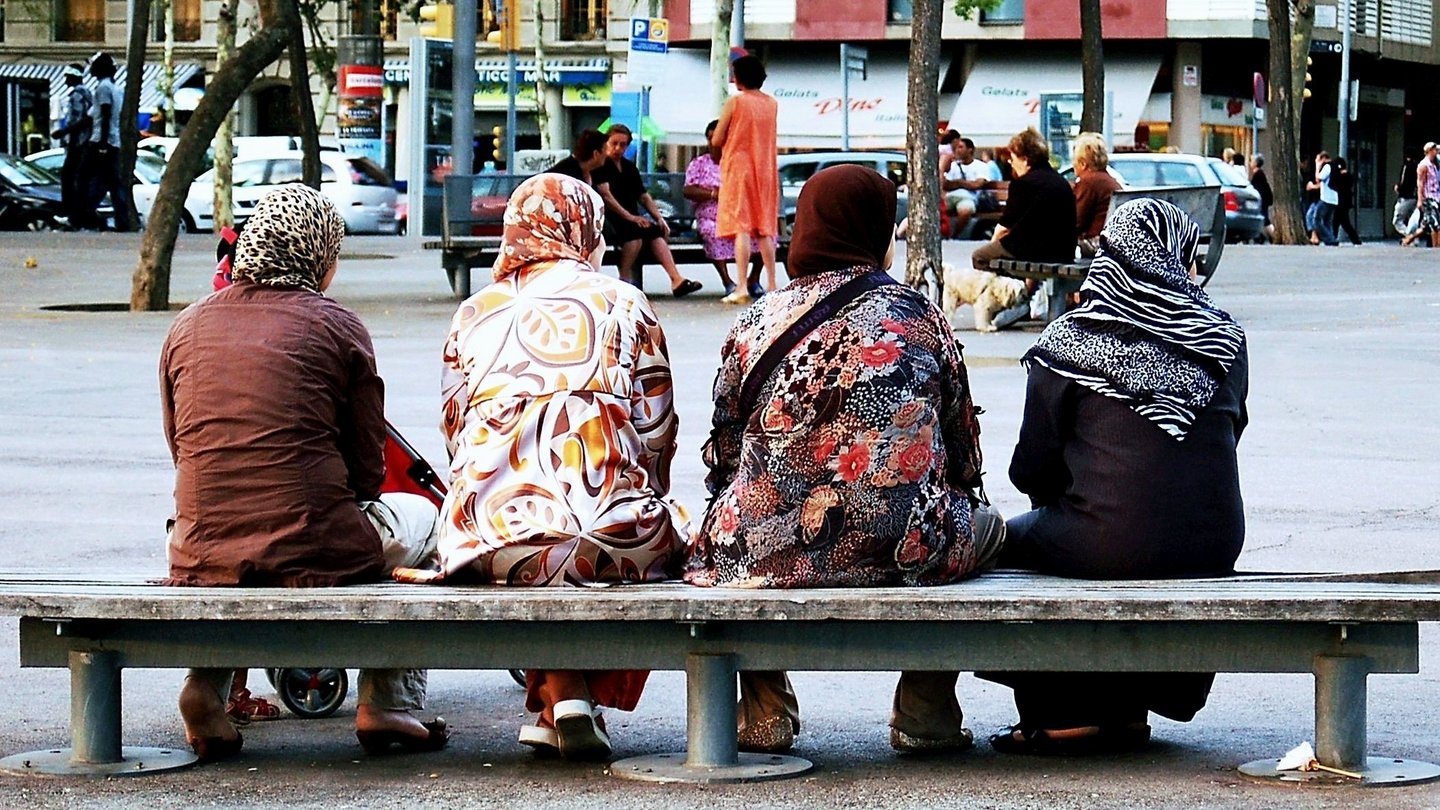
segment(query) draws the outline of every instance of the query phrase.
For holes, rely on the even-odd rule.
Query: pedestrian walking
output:
[[[1417,163],[1413,156],[1405,155],[1398,180],[1394,186],[1397,198],[1393,211],[1392,225],[1402,240],[1410,235],[1413,231],[1410,224],[1411,219],[1417,207]]]
[[[86,148],[92,128],[91,112],[93,105],[93,94],[83,84],[84,66],[73,62],[63,70],[64,81],[69,90],[65,104],[66,113],[63,126],[51,133],[51,137],[60,140],[66,154],[60,171],[61,181],[62,205],[71,227],[78,227],[87,217],[94,218],[93,208],[88,207],[87,185],[82,184]]]
[[[1407,245],[1414,241],[1423,233],[1428,233],[1431,247],[1440,247],[1440,161],[1437,157],[1440,147],[1434,141],[1424,144],[1424,158],[1417,167],[1417,184],[1418,206],[1421,215],[1419,228],[1406,237],[1403,243]]]
[[[1262,213],[1264,220],[1263,236],[1256,241],[1274,241],[1274,228],[1271,218],[1271,208],[1274,203],[1274,192],[1264,168],[1265,162],[1263,155],[1254,155],[1250,176],[1251,184],[1261,196]]]
[[[1334,231],[1337,237],[1340,230],[1344,231],[1352,245],[1358,246],[1362,243],[1352,220],[1352,215],[1355,190],[1355,178],[1348,168],[1348,164],[1343,158],[1337,157],[1332,162],[1332,172],[1330,178],[1330,186],[1336,192],[1337,202],[1334,214]]]
[[[736,256],[749,256],[751,244],[757,242],[766,273],[765,286],[767,291],[776,290],[776,242],[779,195],[779,182],[777,166],[777,126],[778,104],[775,98],[761,91],[767,75],[764,65],[757,57],[747,55],[735,60],[732,66],[736,87],[741,91],[725,103],[712,142],[722,148],[720,208],[717,219],[717,235],[723,238],[734,238]]]
[[[1307,214],[1307,224],[1311,233],[1310,240],[1312,244],[1338,245],[1338,240],[1334,233],[1334,215],[1338,202],[1338,196],[1330,183],[1333,170],[1330,157],[1327,152],[1321,151],[1315,158],[1315,172],[1313,180],[1306,184],[1307,190],[1316,192],[1316,200],[1310,208],[1311,213]]]
[[[131,230],[128,202],[129,197],[121,186],[120,169],[120,125],[121,99],[114,82],[116,70],[114,60],[108,53],[100,52],[92,59],[89,70],[92,77],[97,80],[92,113],[92,127],[89,140],[85,173],[89,183],[89,210],[97,209],[105,194],[109,193],[114,214],[114,227],[122,232]]]

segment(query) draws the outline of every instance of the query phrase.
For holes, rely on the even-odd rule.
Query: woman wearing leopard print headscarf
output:
[[[237,242],[232,284],[190,306],[174,321],[162,351],[160,369],[164,429],[176,468],[175,507],[169,544],[170,584],[195,586],[320,587],[384,579],[395,566],[417,564],[433,549],[438,510],[420,496],[378,495],[384,472],[383,382],[378,375],[370,335],[355,314],[324,295],[336,273],[344,223],[328,199],[308,187],[289,184],[262,198]],[[443,721],[423,723],[408,712],[422,708],[426,673],[413,670],[362,671],[356,734],[366,751],[439,749],[449,735]],[[188,741],[203,761],[239,754],[242,739],[226,718],[224,696],[229,694],[230,669],[192,669],[179,698]]]
[[[1020,435],[1010,466],[1010,479],[1036,508],[1011,519],[999,566],[1030,569],[1061,576],[1095,579],[1181,578],[1230,575],[1243,543],[1245,529],[1236,448],[1247,421],[1248,366],[1244,330],[1193,281],[1200,227],[1171,203],[1143,197],[1116,209],[1100,237],[1100,250],[1081,289],[1082,305],[1051,323],[1024,357],[1029,377]],[[1148,712],[1187,722],[1206,702],[1213,675],[1198,673],[989,673],[982,676],[1014,687],[1019,723],[990,738],[993,748],[1004,753],[1082,753],[1141,748],[1149,742]]]

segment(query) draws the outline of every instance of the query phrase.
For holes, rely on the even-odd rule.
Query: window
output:
[[[887,0],[887,14],[888,20],[892,23],[907,23],[912,21],[913,17],[913,5],[912,0]]]
[[[1190,163],[1168,162],[1160,162],[1159,167],[1159,186],[1198,186],[1207,184],[1202,177],[1199,167]]]
[[[238,161],[232,164],[232,187],[249,187],[258,186],[263,183],[266,165],[266,161]]]
[[[383,186],[390,186],[390,181],[383,170],[368,158],[353,158],[349,160],[350,172],[352,182],[358,185]]]
[[[103,42],[105,38],[105,0],[55,0],[53,17],[54,23],[53,40],[60,42]]]
[[[798,185],[804,183],[815,171],[818,163],[812,162],[794,162],[779,166],[780,183],[784,185]]]
[[[0,43],[5,42],[5,0],[0,0]]]
[[[1024,0],[1002,0],[994,10],[980,12],[980,23],[985,24],[1005,24],[1022,23],[1024,19]]]
[[[606,36],[607,0],[561,0],[560,40],[572,41],[604,40]]]
[[[176,42],[194,42],[199,40],[201,31],[200,0],[168,0],[174,3],[175,32],[174,37]],[[159,0],[152,7],[152,41],[161,42],[165,40],[166,21],[165,6],[166,0]]]

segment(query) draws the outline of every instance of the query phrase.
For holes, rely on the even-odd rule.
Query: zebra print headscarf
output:
[[[1173,204],[1145,197],[1119,207],[1101,234],[1101,248],[1081,289],[1082,305],[1051,323],[1021,361],[1036,363],[1101,394],[1121,401],[1175,438],[1182,441],[1198,415],[1210,401],[1244,345],[1245,336],[1241,327],[1189,278],[1189,269],[1196,257],[1200,233],[1198,225]]]

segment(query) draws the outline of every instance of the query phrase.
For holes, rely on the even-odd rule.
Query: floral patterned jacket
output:
[[[942,313],[918,291],[892,284],[864,294],[799,342],[763,387],[754,413],[741,413],[740,393],[746,375],[773,340],[826,295],[867,267],[806,276],[764,298],[741,315],[725,343],[715,385],[713,429],[704,450],[712,499],[689,557],[685,579],[697,585],[780,587],[929,585],[953,582],[972,574],[977,564],[973,538],[972,497],[979,489],[979,431],[961,352]]]

